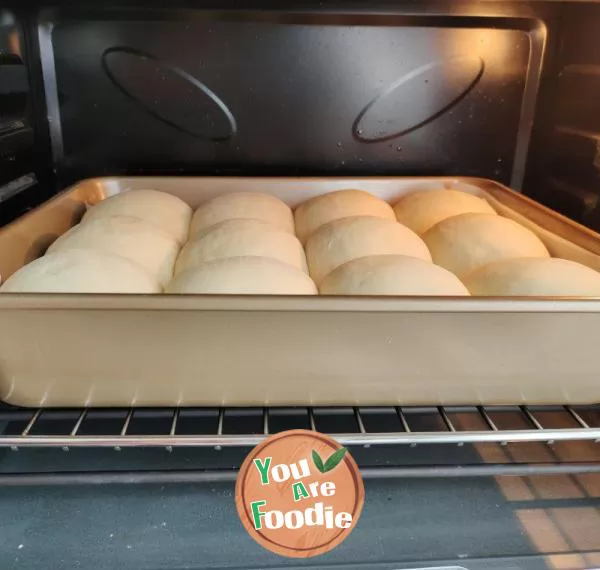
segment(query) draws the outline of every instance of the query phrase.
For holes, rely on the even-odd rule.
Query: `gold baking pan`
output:
[[[188,406],[539,404],[579,404],[600,402],[598,343],[600,336],[600,299],[289,297],[2,294],[0,298],[0,398],[11,404],[29,406]],[[361,188],[392,202],[407,192],[436,187],[450,187],[485,196],[498,211],[527,225],[541,237],[553,255],[575,260],[600,270],[600,236],[492,181],[469,178],[104,178],[83,181],[0,231],[0,272],[4,278],[43,253],[51,242],[79,220],[87,205],[127,189],[152,188],[179,196],[194,207],[219,194],[236,191],[266,191],[295,206],[310,197],[342,188]]]

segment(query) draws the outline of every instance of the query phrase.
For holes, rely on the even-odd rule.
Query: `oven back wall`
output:
[[[57,11],[45,14],[38,30],[55,165],[61,185],[85,177],[106,174],[272,174],[465,175],[489,177],[521,187],[547,37],[546,21],[522,6],[494,4],[488,7],[466,6],[452,10],[458,14],[419,15],[400,8],[386,14],[249,12],[161,11],[102,13]]]

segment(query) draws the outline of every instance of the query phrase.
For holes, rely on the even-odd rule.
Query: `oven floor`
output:
[[[229,569],[330,568],[389,570],[440,566],[472,570],[484,568],[504,569],[589,568],[600,564],[600,478],[599,474],[519,477],[468,477],[382,480],[366,480],[366,503],[360,522],[351,536],[333,552],[318,558],[300,561],[283,559],[264,551],[249,538],[236,517],[232,483],[162,484],[101,484],[10,486],[0,487],[0,567],[4,570],[37,568],[70,569],[175,570],[209,568]]]

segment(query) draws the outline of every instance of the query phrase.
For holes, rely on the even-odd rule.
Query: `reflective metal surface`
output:
[[[287,429],[300,428],[324,431],[331,425],[336,439],[344,445],[394,445],[492,443],[545,442],[590,441],[600,443],[600,406],[531,408],[526,406],[501,408],[487,407],[454,408],[441,406],[436,408],[273,408],[237,410],[233,408],[111,410],[88,409],[56,411],[39,409],[34,411],[7,409],[0,416],[11,427],[0,436],[0,447],[10,447],[15,450],[22,447],[112,447],[118,450],[125,447],[163,447],[171,450],[175,447],[227,447],[254,446],[270,434]],[[244,434],[243,425],[250,427]],[[546,418],[551,413],[551,424]]]

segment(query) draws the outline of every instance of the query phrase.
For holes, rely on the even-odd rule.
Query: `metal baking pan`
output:
[[[46,295],[0,294],[0,397],[8,403],[26,406],[199,406],[511,404],[594,403],[600,401],[596,340],[600,337],[600,299],[413,298],[120,295]],[[23,264],[39,256],[54,239],[78,221],[87,205],[127,189],[152,188],[176,194],[194,207],[216,195],[239,190],[270,192],[294,206],[312,196],[343,188],[361,188],[392,202],[407,192],[434,187],[451,187],[485,196],[500,213],[523,222],[539,234],[553,255],[573,259],[600,270],[600,236],[492,181],[469,178],[222,178],[106,178],[83,181],[0,231],[0,272],[5,279]]]

